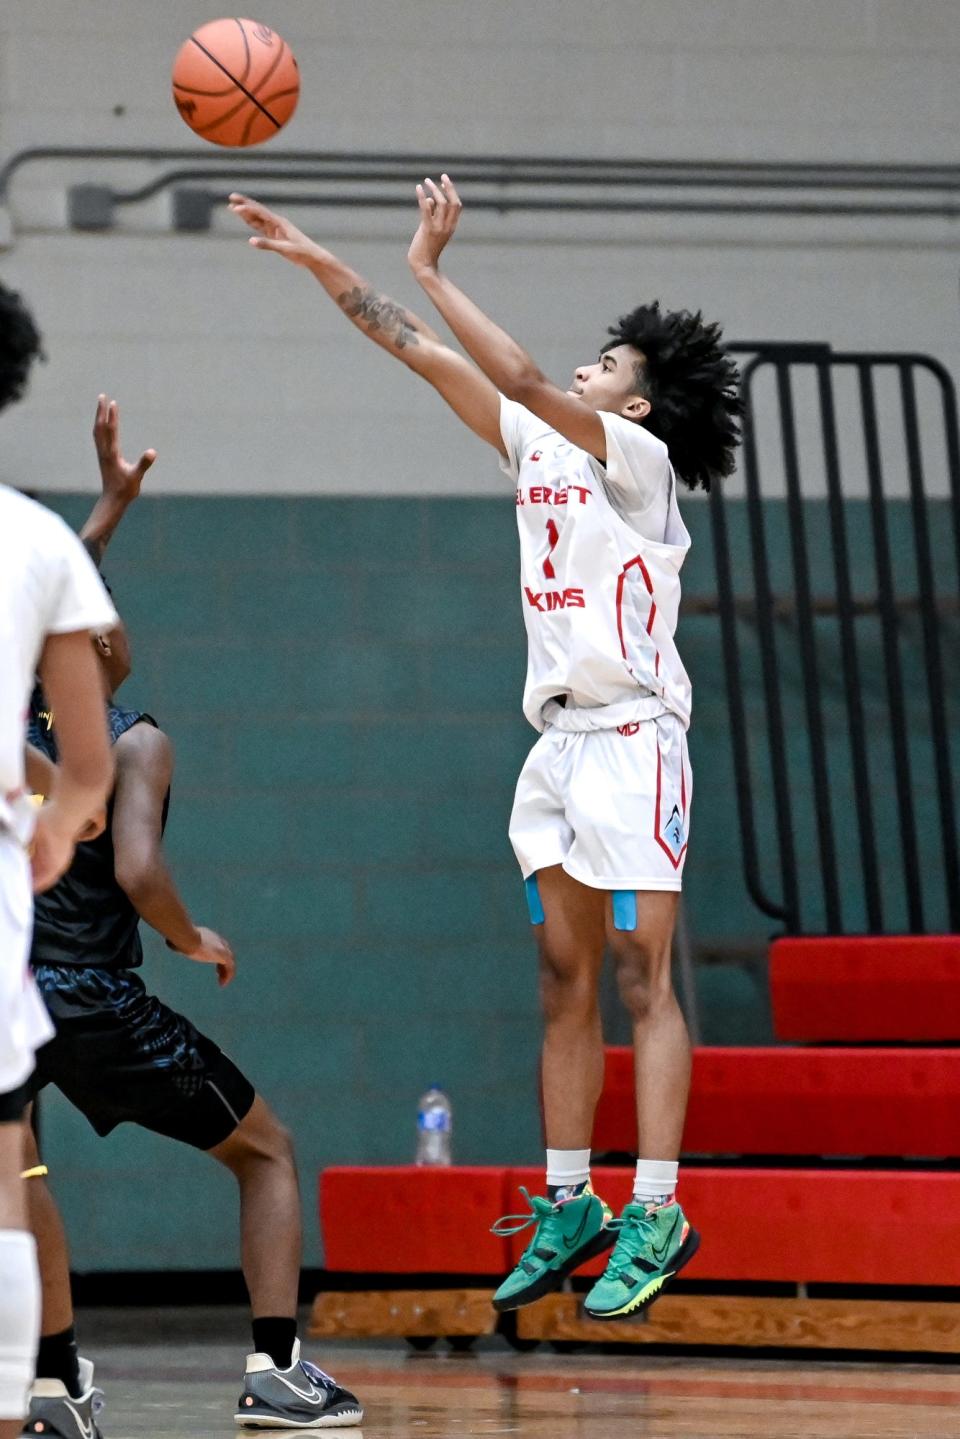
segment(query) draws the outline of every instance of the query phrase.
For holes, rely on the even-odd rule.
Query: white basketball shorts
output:
[[[16,1090],[27,1080],[34,1067],[34,1052],[53,1035],[54,1030],[28,968],[33,913],[31,873],[26,852],[16,838],[0,830],[0,1096]]]
[[[685,731],[677,716],[669,714],[653,719],[627,724],[615,729],[568,733],[549,725],[531,751],[519,777],[509,829],[510,839],[525,879],[544,867],[560,864],[574,878],[591,887],[613,890],[681,890],[693,787]]]

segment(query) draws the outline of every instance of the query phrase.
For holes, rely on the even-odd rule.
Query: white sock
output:
[[[23,1419],[27,1412],[27,1395],[34,1373],[40,1322],[40,1291],[34,1237],[25,1231],[0,1229],[0,1419]]]
[[[633,1193],[633,1202],[648,1205],[656,1205],[663,1204],[673,1196],[677,1186],[679,1162],[656,1161],[639,1158],[636,1168]]]
[[[589,1148],[578,1150],[546,1149],[546,1186],[561,1189],[569,1189],[589,1182],[591,1151]]]

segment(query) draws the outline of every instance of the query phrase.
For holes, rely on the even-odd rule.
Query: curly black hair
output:
[[[0,283],[0,410],[20,399],[26,387],[31,365],[35,359],[42,356],[42,343],[40,334],[29,310],[19,294]]]
[[[614,338],[603,347],[605,351],[625,343],[640,351],[644,359],[637,366],[638,392],[650,401],[651,409],[643,425],[666,444],[677,476],[691,489],[709,490],[713,482],[731,475],[735,465],[735,451],[740,439],[739,418],[742,412],[736,364],[723,349],[719,324],[703,322],[702,312],[662,311],[659,301],[637,307],[607,331]]]

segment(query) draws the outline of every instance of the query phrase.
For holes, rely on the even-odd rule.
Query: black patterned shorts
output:
[[[205,1150],[217,1146],[232,1134],[252,1106],[256,1094],[251,1084],[219,1047],[195,1028],[190,1021],[147,993],[141,978],[132,971],[58,965],[38,965],[33,974],[56,1029],[56,1036],[36,1053],[36,1069],[29,1082],[31,1096],[53,1083],[103,1137],[125,1121]]]

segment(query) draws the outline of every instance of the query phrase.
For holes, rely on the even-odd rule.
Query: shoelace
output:
[[[520,1191],[530,1207],[530,1213],[526,1215],[507,1215],[498,1220],[491,1228],[491,1233],[499,1237],[511,1237],[531,1226],[535,1226],[535,1232],[519,1263],[530,1273],[530,1260],[534,1258],[546,1261],[554,1258],[559,1251],[562,1232],[559,1206],[540,1196],[531,1196],[525,1187],[521,1186]]]
[[[299,1363],[302,1370],[316,1384],[332,1390],[339,1387],[335,1379],[317,1366],[311,1362],[301,1359]]]
[[[629,1251],[633,1239],[632,1230],[641,1231],[640,1244],[646,1243],[648,1238],[652,1239],[657,1225],[650,1217],[641,1218],[632,1214],[609,1221],[608,1230],[620,1233],[607,1264],[605,1277],[618,1279],[630,1288],[639,1282],[636,1272],[631,1272],[630,1266],[638,1266],[648,1272],[653,1272],[655,1266]]]

